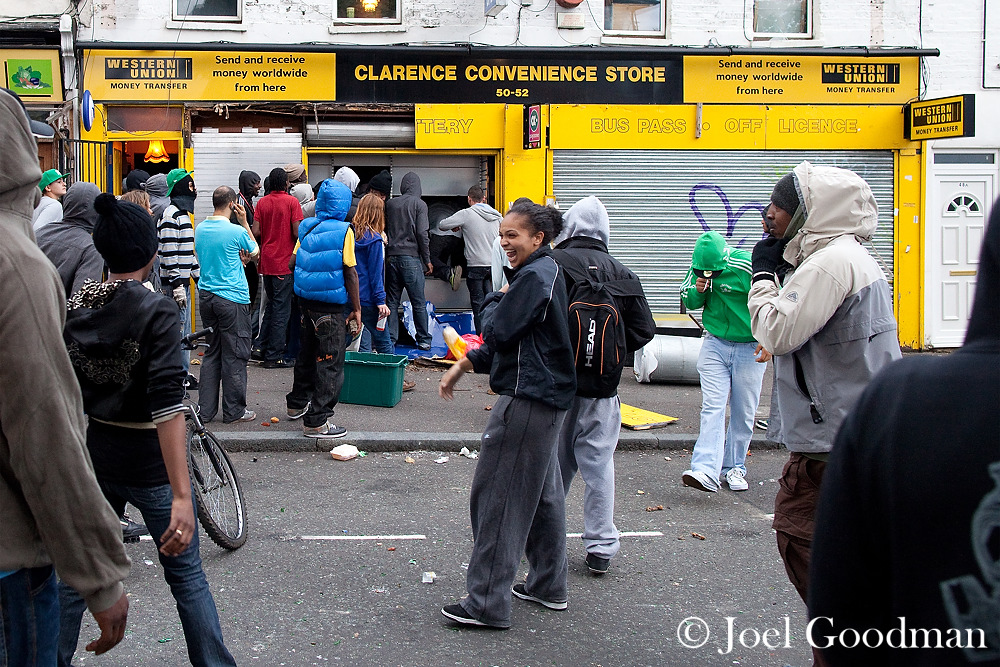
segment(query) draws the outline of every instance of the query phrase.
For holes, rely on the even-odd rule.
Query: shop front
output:
[[[194,169],[199,190],[209,192],[220,184],[236,185],[240,171],[248,168],[264,176],[272,167],[302,162],[314,184],[346,164],[357,171],[363,183],[384,167],[392,170],[395,189],[406,171],[418,172],[435,221],[461,206],[470,185],[484,186],[494,207],[503,210],[520,195],[565,208],[583,196],[596,195],[607,205],[612,221],[611,251],[640,275],[655,313],[679,313],[678,291],[696,237],[709,228],[723,233],[732,245],[748,247],[761,237],[760,218],[774,182],[803,159],[852,169],[868,180],[879,204],[879,231],[871,246],[893,283],[901,344],[918,348],[923,338],[923,229],[920,143],[904,139],[902,106],[918,94],[919,51],[905,50],[870,52],[833,49],[790,53],[721,49],[705,50],[556,49],[295,47],[294,51],[265,47],[203,46],[180,52],[153,45],[91,45],[83,47],[85,85],[97,103],[96,123],[86,138],[114,143],[115,188],[129,168],[145,168],[143,148],[160,139],[172,164]],[[208,197],[201,197],[199,216],[208,214]]]

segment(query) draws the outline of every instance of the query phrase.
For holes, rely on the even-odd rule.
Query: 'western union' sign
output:
[[[910,140],[917,141],[955,137],[975,137],[974,95],[961,95],[952,97],[914,102],[906,105],[904,124],[905,137]]]

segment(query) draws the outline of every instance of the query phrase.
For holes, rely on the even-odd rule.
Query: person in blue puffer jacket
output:
[[[322,438],[338,438],[346,435],[346,429],[336,426],[331,420],[343,385],[344,365],[348,325],[355,331],[362,325],[358,274],[356,269],[354,232],[345,218],[351,204],[352,196],[348,186],[327,178],[320,186],[315,208],[316,216],[302,220],[298,229],[298,244],[294,267],[294,292],[300,299],[301,321],[301,347],[295,363],[293,388],[286,396],[287,415],[291,419],[303,418],[305,437]]]

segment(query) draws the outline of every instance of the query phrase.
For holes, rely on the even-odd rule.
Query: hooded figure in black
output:
[[[261,178],[256,172],[245,170],[239,174],[239,196],[237,201],[243,206],[246,214],[246,221],[249,227],[253,230],[254,220],[254,209],[253,200],[260,190],[261,186]],[[248,261],[244,267],[248,284],[251,312],[255,312],[255,304],[259,289],[260,279],[256,262]],[[239,224],[234,212],[230,219],[235,224]],[[256,243],[260,244],[260,239],[256,237]]]
[[[101,191],[96,185],[86,182],[75,182],[68,190],[63,199],[63,219],[44,226],[37,232],[36,239],[38,246],[55,266],[63,283],[67,298],[76,292],[87,278],[101,283],[103,277],[104,261],[94,246],[92,235],[98,215],[94,207],[94,201]]]
[[[813,644],[823,648],[835,640],[823,653],[830,665],[1000,665],[1000,426],[1000,204],[996,202],[981,250],[974,305],[963,347],[949,355],[923,355],[892,363],[872,381],[840,430],[823,481],[812,551],[809,602]],[[875,627],[885,638],[877,648],[843,648],[837,638],[848,627],[860,634]],[[845,641],[853,644],[854,633],[848,628]],[[869,644],[877,644],[875,632],[868,632]]]

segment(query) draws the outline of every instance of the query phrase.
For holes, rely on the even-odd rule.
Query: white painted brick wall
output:
[[[588,0],[575,11],[584,15],[585,30],[558,30],[555,26],[556,11],[562,11],[550,0],[523,0],[530,3],[523,8],[514,0],[497,18],[485,18],[482,0],[402,0],[403,24],[389,31],[369,31],[349,28],[331,33],[336,0],[244,0],[244,18],[239,31],[208,29],[206,23],[190,22],[185,30],[170,28],[170,0],[94,0],[93,11],[97,14],[96,29],[81,29],[80,38],[115,41],[190,42],[223,40],[236,42],[290,44],[309,42],[376,44],[396,43],[429,44],[477,43],[497,45],[513,44],[532,46],[565,46],[569,44],[601,44],[603,15],[603,0]],[[915,46],[918,42],[917,26],[920,0],[814,0],[814,38],[810,40],[772,40],[770,46]],[[753,0],[675,0],[669,4],[667,38],[635,40],[643,46],[676,45],[702,46],[708,44],[747,46],[754,42],[748,38],[751,21]],[[516,22],[520,8],[521,24],[519,35]]]
[[[985,9],[988,2],[992,13],[1000,12],[1000,2],[994,0],[923,0],[923,46],[940,49],[941,57],[926,59],[925,76],[926,98],[931,98],[972,93],[976,95],[976,134],[975,138],[942,140],[934,143],[936,149],[979,147],[1000,148],[1000,89],[983,89],[983,46]],[[1000,34],[993,37],[1000,40]]]
[[[28,2],[17,2],[13,0],[5,0],[0,3],[0,20],[48,16],[57,17],[67,10],[67,0],[32,0]]]

